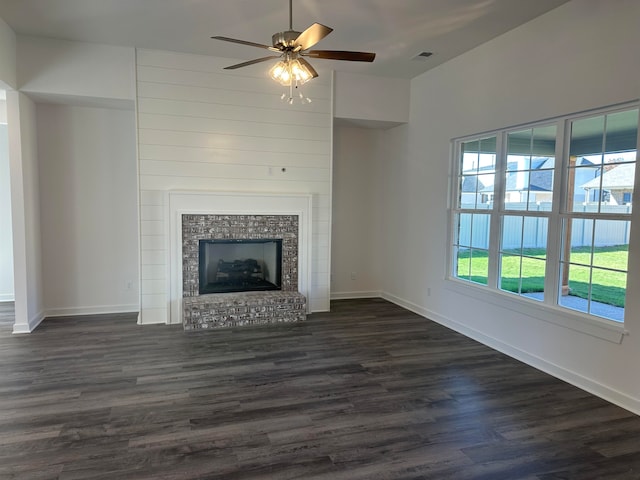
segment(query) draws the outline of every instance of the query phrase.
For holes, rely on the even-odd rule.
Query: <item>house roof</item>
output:
[[[467,176],[463,179],[461,191],[465,193],[473,193],[485,191],[493,191],[493,188],[488,189],[486,185],[485,185],[479,180],[477,176]]]
[[[536,170],[529,172],[529,187],[518,188],[516,183],[517,181],[517,176],[512,174],[507,177],[506,187],[506,191],[520,191],[524,190],[537,191],[552,191],[553,187],[553,170],[545,170]]]
[[[531,163],[532,169],[529,173],[529,183],[528,187],[518,188],[517,183],[518,178],[514,171],[510,170],[507,176],[506,187],[506,192],[515,191],[553,191],[553,158],[544,157],[531,159]],[[481,185],[478,191],[484,193],[494,191],[493,185]],[[472,192],[476,190],[467,190]]]
[[[634,185],[635,163],[626,163],[613,166],[612,168],[606,171],[601,177],[599,176],[579,186],[584,189],[588,189],[601,188],[614,190],[615,189],[633,189]]]

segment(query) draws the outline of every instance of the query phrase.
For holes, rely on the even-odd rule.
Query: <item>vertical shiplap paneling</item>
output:
[[[309,303],[312,311],[327,310],[329,305],[329,246],[331,160],[331,75],[322,74],[304,87],[304,93],[313,99],[312,103],[290,105],[280,100],[283,88],[266,78],[266,64],[252,66],[241,70],[227,71],[222,69],[234,61],[212,57],[140,49],[137,53],[137,91],[141,226],[141,323],[162,323],[167,321],[168,290],[166,192],[171,190],[192,191],[278,192],[314,194],[313,220],[312,282]]]

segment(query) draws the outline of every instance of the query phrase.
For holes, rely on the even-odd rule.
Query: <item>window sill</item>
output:
[[[551,306],[538,301],[495,290],[481,285],[473,284],[449,277],[446,283],[446,288],[457,293],[477,299],[504,308],[550,323],[617,344],[621,343],[624,336],[628,333],[624,328],[624,324],[558,307]]]

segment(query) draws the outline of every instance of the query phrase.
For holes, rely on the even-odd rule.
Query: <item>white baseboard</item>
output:
[[[134,305],[115,305],[101,306],[79,307],[72,307],[48,309],[45,312],[45,318],[54,317],[74,316],[125,313],[134,313],[139,312],[140,309],[138,305],[132,304]]]
[[[168,322],[156,319],[152,320],[147,320],[143,321],[141,316],[139,315],[138,314],[137,320],[137,324],[140,325],[177,325],[181,324],[177,322],[173,323],[168,323]]]
[[[389,293],[381,292],[382,298],[464,335],[535,368],[621,407],[635,414],[640,416],[640,400],[595,381],[515,347],[501,341],[444,316]]]
[[[358,299],[363,298],[377,298],[381,297],[381,291],[357,291],[355,292],[331,292],[330,297],[331,300]]]
[[[33,317],[29,319],[27,325],[21,324],[14,324],[13,329],[13,334],[27,334],[33,332],[44,319],[45,317],[44,312],[40,311]]]
[[[138,305],[116,305],[114,306],[84,307],[77,307],[54,309],[50,309],[40,312],[28,321],[28,325],[20,324],[14,324],[13,330],[13,334],[27,334],[33,332],[45,318],[54,317],[86,315],[103,314],[126,313],[134,313],[139,311]]]
[[[12,302],[16,299],[15,298],[14,294],[0,294],[0,303],[8,302]]]

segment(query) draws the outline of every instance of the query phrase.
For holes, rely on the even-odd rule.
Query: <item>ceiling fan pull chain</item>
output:
[[[306,97],[303,93],[301,88],[299,94],[299,95],[301,103],[312,103],[312,100],[308,97]]]
[[[294,91],[293,93],[294,88],[298,91],[298,95],[297,95],[299,99],[301,104],[308,104],[312,103],[312,100],[304,94],[300,85],[298,85],[296,80],[294,87],[294,81],[288,85],[289,89],[288,96],[286,92],[282,93],[280,99],[287,102],[291,106],[294,102]]]

